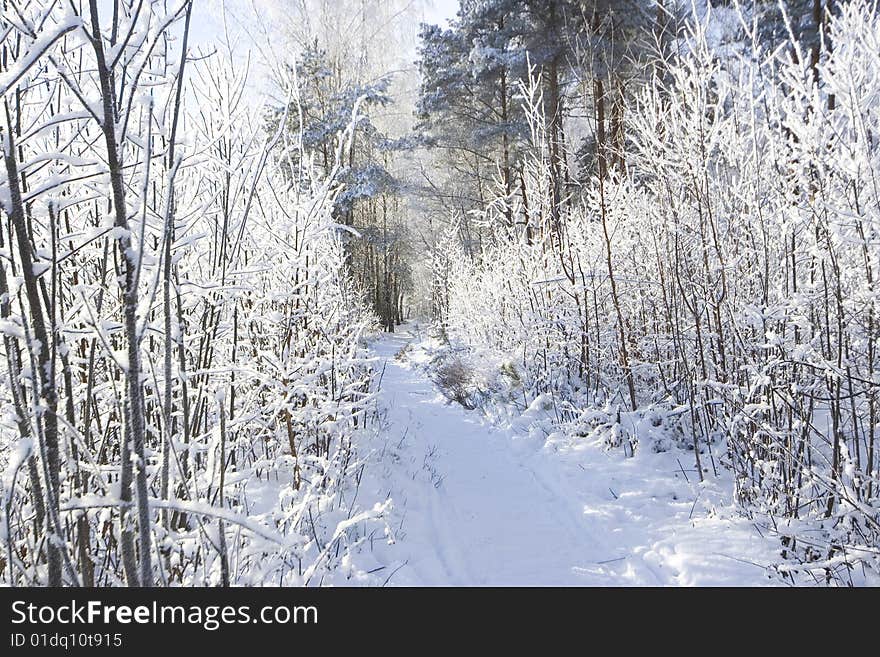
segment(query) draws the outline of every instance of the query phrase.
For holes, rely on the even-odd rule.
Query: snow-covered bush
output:
[[[523,96],[532,131],[520,194],[500,196],[477,217],[490,236],[475,259],[459,254],[444,266],[444,327],[450,338],[490,360],[514,362],[524,390],[523,409],[544,394],[552,396],[557,423],[574,436],[603,437],[609,445],[657,450],[690,445],[702,478],[724,464],[735,472],[737,498],[748,512],[756,512],[784,535],[785,551],[822,576],[847,581],[855,564],[877,568],[880,527],[880,471],[876,451],[880,418],[878,294],[880,215],[880,123],[880,17],[872,3],[858,1],[842,5],[829,23],[826,46],[817,62],[793,42],[771,52],[762,51],[757,38],[715,48],[706,35],[712,12],[679,35],[681,55],[656,64],[657,75],[638,93],[627,112],[627,158],[553,211],[551,170],[538,84],[526,85]],[[806,523],[811,533],[779,529],[789,523]]]
[[[3,371],[0,381],[0,459],[4,468],[0,574],[10,584],[164,585],[311,584],[370,580],[353,558],[366,534],[383,535],[385,506],[359,505],[355,493],[369,449],[358,449],[374,430],[370,405],[373,372],[362,342],[376,321],[347,270],[345,249],[331,211],[340,188],[335,174],[313,168],[298,135],[264,128],[264,109],[244,100],[250,91],[247,67],[235,66],[231,52],[195,59],[185,50],[194,4],[152,2],[139,9],[121,3],[112,22],[99,2],[86,3],[85,15],[77,15],[79,5],[34,1],[2,17],[0,90],[9,109],[1,128],[4,168],[0,178],[0,283]],[[281,81],[283,94],[296,101],[295,81]],[[349,135],[338,134],[340,153]]]

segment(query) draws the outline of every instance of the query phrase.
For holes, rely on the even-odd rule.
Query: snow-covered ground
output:
[[[384,365],[379,401],[385,421],[377,477],[372,478],[376,497],[392,496],[395,508],[391,521],[395,545],[386,552],[393,562],[386,564],[390,585],[760,585],[784,583],[767,566],[780,561],[778,541],[762,535],[753,523],[734,514],[729,498],[729,480],[712,478],[699,485],[687,454],[679,451],[655,454],[640,450],[633,459],[616,450],[609,452],[598,444],[535,440],[510,427],[490,426],[479,413],[450,402],[438,391],[420,364],[428,359],[415,323],[373,343],[374,352]],[[407,343],[412,343],[404,358],[394,358]]]

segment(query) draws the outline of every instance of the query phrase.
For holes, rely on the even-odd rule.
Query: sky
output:
[[[458,0],[434,0],[431,4],[432,6],[427,9],[425,13],[425,22],[438,24],[442,24],[455,16],[459,6]]]

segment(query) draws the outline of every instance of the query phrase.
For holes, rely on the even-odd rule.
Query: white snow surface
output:
[[[379,558],[389,575],[387,586],[544,586],[632,586],[701,585],[748,586],[784,584],[769,566],[781,562],[779,541],[761,533],[754,523],[736,514],[730,500],[731,481],[723,475],[700,484],[689,453],[678,450],[657,454],[641,449],[633,458],[582,439],[538,439],[525,436],[515,422],[510,426],[493,426],[479,413],[449,402],[432,383],[424,366],[430,356],[419,325],[411,323],[377,340],[372,347],[383,370],[379,404],[385,415],[377,471],[370,479],[376,498],[390,496],[395,504],[390,521],[395,542]],[[394,357],[410,342],[405,358]]]

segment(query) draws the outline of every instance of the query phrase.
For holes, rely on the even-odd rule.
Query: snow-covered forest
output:
[[[404,0],[2,0],[0,18],[0,372],[0,578],[5,586],[646,585],[879,585],[880,581],[880,207],[880,8],[875,0],[463,0],[459,3]]]

